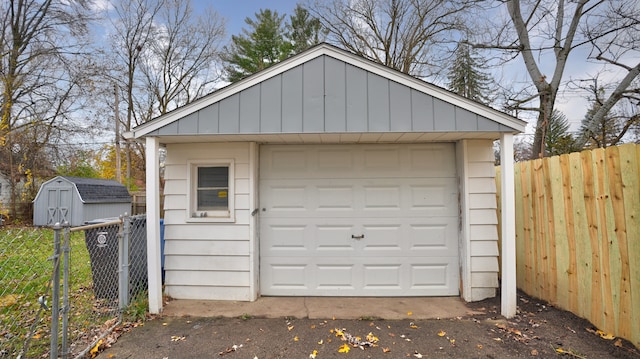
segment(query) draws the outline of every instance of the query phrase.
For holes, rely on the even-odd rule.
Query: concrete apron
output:
[[[483,314],[467,307],[459,297],[392,297],[386,298],[334,297],[261,297],[253,302],[229,301],[175,300],[170,301],[164,306],[163,315],[178,317],[186,316],[197,317],[237,317],[246,316],[264,318],[280,318],[339,319],[427,319],[452,318],[478,314]]]

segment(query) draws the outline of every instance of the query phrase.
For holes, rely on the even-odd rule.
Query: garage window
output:
[[[191,186],[190,196],[189,221],[212,221],[229,222],[234,220],[233,171],[233,161],[225,161],[223,162],[190,162],[190,178],[189,182]]]

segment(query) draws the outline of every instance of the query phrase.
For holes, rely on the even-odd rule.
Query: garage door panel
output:
[[[309,237],[309,239],[315,239],[314,243],[314,247],[318,252],[319,255],[333,255],[346,254],[345,250],[351,252],[357,250],[354,246],[355,243],[350,239],[355,230],[353,225],[342,225],[336,224],[334,225],[321,225],[315,226],[316,230],[315,229],[316,234],[315,237]]]
[[[288,265],[277,264],[291,259],[284,257],[274,257],[265,262],[260,270],[264,272],[262,288],[262,295],[321,295],[356,296],[360,295],[383,296],[448,295],[457,295],[457,257],[432,258],[430,263],[416,262],[406,258],[388,257],[355,258],[355,262],[352,258],[322,258],[296,259]]]
[[[414,179],[401,178],[389,179],[344,179],[322,180],[315,179],[283,180],[261,180],[261,194],[260,206],[265,209],[261,214],[261,218],[280,217],[320,217],[343,216],[357,217],[412,216],[426,217],[459,216],[456,204],[458,199],[456,181],[451,179],[434,179],[430,178]]]
[[[324,184],[315,186],[315,190],[317,197],[316,210],[321,211],[353,211],[354,198],[354,186],[350,185],[338,184],[330,185],[332,184]]]
[[[330,145],[262,146],[260,156],[260,256],[261,290],[263,295],[396,296],[458,295],[458,188],[455,170],[455,149],[453,144],[424,144],[420,145]]]
[[[387,251],[389,255],[394,255],[391,251],[399,251],[408,256],[451,256],[457,254],[457,246],[450,246],[451,238],[456,238],[457,224],[455,218],[440,217],[419,219],[410,217],[400,219],[389,217],[362,219],[358,225],[353,224],[353,218],[323,218],[321,222],[313,224],[306,218],[295,218],[273,219],[269,220],[269,225],[263,223],[261,236],[269,239],[261,242],[261,252],[262,256],[277,255],[281,252],[291,253],[296,250],[300,254],[313,253],[318,256],[366,256],[371,252]]]
[[[453,181],[444,183],[418,184],[409,185],[408,195],[409,193],[410,208],[413,210],[434,210],[441,211],[441,214],[454,215],[456,214],[451,212],[451,201],[457,201],[457,184]]]
[[[350,172],[355,165],[354,153],[351,151],[345,151],[344,149],[338,148],[334,149],[329,147],[330,148],[319,148],[316,153],[317,159],[317,169],[324,173],[329,173],[333,174],[347,171]]]
[[[296,264],[291,263],[286,265],[284,264],[275,263],[260,269],[268,272],[268,278],[270,278],[270,283],[267,284],[275,291],[283,289],[308,290],[312,288],[309,281],[309,274],[308,272],[310,268],[307,264],[302,263]]]
[[[457,230],[456,223],[449,222],[449,223],[412,224],[408,226],[409,233],[406,236],[411,253],[419,255],[423,252],[432,253],[438,253],[438,255],[444,255],[453,256],[457,255],[457,246],[450,246],[450,238],[455,237]]]
[[[364,278],[363,289],[368,290],[385,289],[402,290],[402,278],[401,273],[402,265],[397,263],[387,264],[383,264],[376,261],[375,264],[367,263],[363,264]]]
[[[317,272],[316,289],[321,290],[332,290],[349,291],[353,292],[356,291],[355,283],[357,285],[356,274],[354,273],[355,265],[350,263],[344,264],[330,263],[332,264],[317,264],[315,272]]]
[[[269,234],[271,239],[270,246],[273,250],[282,251],[295,251],[297,252],[310,250],[307,246],[309,245],[307,238],[310,236],[310,228],[306,225],[282,224],[280,225],[273,225],[269,226]]]
[[[453,143],[423,145],[341,145],[321,146],[299,145],[265,146],[261,147],[261,175],[274,179],[279,178],[285,179],[314,177],[323,178],[352,178],[397,177],[401,173],[403,177],[423,177],[427,171],[431,178],[450,177],[455,173],[455,152]]]
[[[420,175],[428,172],[430,177],[448,177],[457,170],[455,169],[456,163],[455,152],[452,148],[453,144],[434,144],[428,147],[420,146],[409,147],[409,161],[408,172],[414,175]]]
[[[389,254],[393,252],[399,252],[403,250],[397,238],[402,238],[403,227],[399,224],[386,224],[388,225],[377,224],[363,225],[363,230],[357,235],[365,237],[361,239],[356,239],[362,247],[363,251],[375,252],[379,252],[383,251]],[[369,255],[367,252],[363,255]]]

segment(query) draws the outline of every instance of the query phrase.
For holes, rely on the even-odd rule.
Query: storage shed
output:
[[[458,296],[469,302],[495,296],[501,282],[505,316],[515,315],[515,243],[513,211],[513,135],[523,131],[527,123],[423,81],[323,43],[271,67],[133,129],[126,137],[146,141],[147,234],[150,312],[161,311],[159,172],[160,145],[166,149],[164,198],[165,294],[178,299],[255,300],[260,296]],[[499,283],[498,223],[493,141],[500,140],[502,171],[502,277]]]
[[[114,217],[131,212],[131,197],[125,186],[116,181],[90,178],[58,176],[42,184],[39,191],[34,200],[34,212],[33,225],[38,226],[48,226],[67,221],[71,226],[79,226],[90,220],[101,218]]]

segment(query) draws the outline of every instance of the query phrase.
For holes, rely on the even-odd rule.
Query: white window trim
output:
[[[187,199],[186,222],[199,223],[227,222],[235,222],[235,180],[234,159],[217,159],[215,160],[191,160],[187,161]],[[228,188],[228,210],[224,211],[206,211],[206,217],[196,217],[192,215],[197,212],[196,210],[197,196],[196,192],[197,184],[197,167],[206,167],[209,166],[227,166],[229,169]]]

